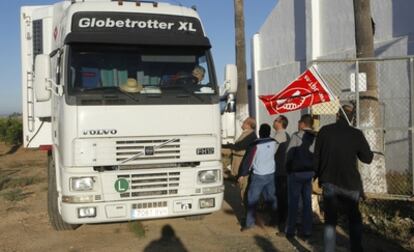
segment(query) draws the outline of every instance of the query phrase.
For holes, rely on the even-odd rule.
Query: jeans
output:
[[[312,231],[312,206],[311,202],[312,184],[312,179],[314,175],[313,170],[308,172],[294,172],[288,175],[288,214],[286,230],[286,235],[294,235],[296,230],[296,225],[300,196],[302,199],[303,206],[302,221],[302,233],[305,235],[311,235]]]
[[[256,207],[262,193],[264,198],[265,202],[271,206],[272,210],[277,210],[277,205],[275,193],[274,173],[266,175],[262,175],[250,174],[250,183],[247,195],[247,211],[246,222],[245,226],[250,227],[254,225],[255,221]]]
[[[326,183],[322,185],[323,191],[323,201],[325,218],[324,243],[324,251],[327,252],[335,251],[336,235],[336,230],[338,210],[341,209],[348,216],[349,222],[350,246],[352,252],[358,252],[363,251],[362,242],[362,229],[363,227],[361,214],[359,210],[359,200],[355,200],[354,198],[344,195],[336,189],[336,187],[331,184]]]

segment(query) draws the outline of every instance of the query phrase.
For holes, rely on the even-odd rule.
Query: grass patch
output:
[[[0,178],[0,191],[5,189],[12,188],[23,187],[41,182],[44,180],[42,179],[34,176],[28,177],[21,177],[13,178],[9,176],[5,176]]]
[[[412,201],[392,200],[368,199],[361,206],[361,211],[364,219],[364,223],[373,231],[380,234],[389,239],[397,241],[401,244],[410,249],[414,249],[414,243],[411,241],[414,236],[414,204]]]
[[[142,222],[136,221],[129,223],[129,227],[130,231],[134,233],[137,237],[141,238],[145,237],[145,228]]]
[[[7,165],[8,168],[12,169],[21,168],[26,165],[29,165],[25,163],[28,161],[11,161],[13,162],[9,162]]]
[[[3,176],[1,177],[0,178],[0,191],[4,188],[6,188],[6,184],[11,180],[11,178],[7,176]]]
[[[13,189],[3,193],[2,195],[4,199],[5,199],[12,202],[16,202],[24,199],[26,196],[23,192],[23,190],[19,188],[14,188],[16,189]]]
[[[9,181],[6,185],[10,188],[17,187],[22,187],[34,184],[36,182],[36,178],[34,177],[21,177],[19,178],[13,179]]]

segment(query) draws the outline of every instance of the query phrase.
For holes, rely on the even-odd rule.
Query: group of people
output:
[[[246,211],[246,220],[240,231],[250,230],[255,227],[257,207],[260,201],[271,209],[271,218],[278,227],[278,233],[290,238],[298,235],[308,239],[312,234],[312,181],[318,179],[319,185],[322,189],[324,224],[324,243],[325,251],[335,251],[336,229],[338,212],[343,212],[348,216],[350,237],[351,251],[362,251],[362,221],[359,205],[360,200],[364,198],[362,182],[357,166],[357,160],[369,164],[373,158],[373,154],[363,133],[350,125],[354,116],[353,105],[345,105],[338,111],[336,122],[322,127],[317,133],[313,129],[313,117],[308,114],[303,114],[298,122],[298,131],[290,135],[286,131],[288,120],[285,116],[281,115],[274,120],[273,127],[276,133],[271,138],[271,126],[267,123],[260,125],[258,139],[256,135],[256,121],[249,117],[244,121],[242,126],[243,132],[234,144],[227,144],[222,147],[232,149],[232,175],[236,177],[241,189],[241,195]],[[300,200],[302,204],[302,216],[300,233],[296,231]]]

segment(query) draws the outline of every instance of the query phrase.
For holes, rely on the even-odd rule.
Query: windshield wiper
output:
[[[139,102],[139,99],[138,99],[134,96],[122,91],[119,89],[117,89],[119,93],[120,93],[128,97],[134,101],[137,102]]]
[[[127,97],[136,102],[139,102],[139,99],[138,99],[132,95],[129,94],[125,92],[122,92],[118,87],[114,86],[110,86],[108,87],[104,87],[86,88],[81,88],[80,91],[100,91],[115,90],[117,94],[122,94]],[[111,97],[107,95],[115,95],[112,93],[105,93],[104,91],[103,96],[105,98],[117,98],[115,97]]]
[[[199,95],[194,94],[194,92],[187,87],[183,85],[175,85],[166,87],[163,88],[172,89],[176,89],[181,90],[185,92],[185,94],[177,94],[176,97],[179,98],[187,98],[191,96],[192,96],[199,100],[199,101],[203,101],[203,99],[198,96]]]
[[[79,88],[79,89],[81,92],[86,91],[98,91],[107,90],[118,89],[118,87],[110,86],[102,86],[102,87],[86,88]]]

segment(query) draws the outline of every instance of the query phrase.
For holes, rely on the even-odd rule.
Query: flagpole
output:
[[[347,116],[347,115],[344,110],[342,106],[340,104],[339,108],[340,106],[340,109],[342,112],[345,118],[349,125],[349,126],[353,126],[352,125]]]
[[[335,99],[337,97],[334,94],[334,93],[328,85],[327,85],[319,72],[319,71],[313,64],[310,68],[312,72],[314,72],[315,79],[316,77],[322,86],[323,85],[326,89],[328,91],[329,95]]]
[[[323,80],[323,79],[318,70],[313,66],[311,66],[311,67],[315,74],[315,77],[319,79],[321,84],[322,85],[326,88],[332,97],[336,100],[338,99],[334,94],[328,85],[325,85],[325,82],[321,80]],[[347,115],[340,104],[339,103],[339,107],[343,114],[346,120],[351,127],[353,125],[347,116]]]

